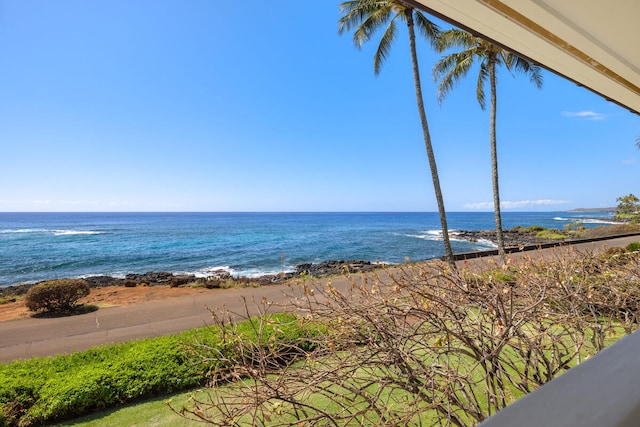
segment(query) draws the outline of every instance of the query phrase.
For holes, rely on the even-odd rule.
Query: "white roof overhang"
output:
[[[640,50],[637,45],[640,40],[640,0],[407,0],[420,9],[504,47],[558,74],[567,78],[636,113],[640,113]]]

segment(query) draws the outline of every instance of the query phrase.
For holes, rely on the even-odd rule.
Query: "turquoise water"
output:
[[[443,252],[438,213],[0,213],[0,286],[58,278],[97,275],[123,276],[128,273],[160,271],[206,275],[208,271],[223,268],[235,275],[256,276],[282,271],[284,254],[284,270],[290,270],[297,263],[344,259],[356,259],[394,263],[404,262],[405,257],[415,261],[442,256]],[[512,213],[503,214],[503,224],[506,229],[518,225],[539,225],[560,228],[585,216],[563,212]],[[494,227],[492,212],[448,213],[449,229],[468,230],[490,229]],[[464,252],[494,247],[489,241],[475,243],[453,240],[454,252]]]

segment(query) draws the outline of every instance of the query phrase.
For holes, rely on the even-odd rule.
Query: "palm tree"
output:
[[[473,65],[475,61],[479,62],[479,71],[476,89],[476,96],[481,108],[485,110],[486,106],[484,89],[488,80],[490,87],[490,141],[493,193],[497,243],[499,252],[504,262],[505,258],[504,241],[501,216],[498,175],[498,168],[496,134],[496,117],[497,103],[496,90],[497,78],[496,74],[497,67],[503,65],[511,72],[516,71],[529,75],[530,79],[539,89],[542,85],[542,76],[540,67],[520,57],[471,34],[465,31],[457,29],[452,29],[441,33],[435,47],[441,52],[453,48],[458,47],[463,50],[445,56],[438,61],[434,67],[433,72],[436,81],[441,77],[438,89],[438,99],[440,103],[458,81],[466,75]]]
[[[343,15],[339,20],[339,35],[354,28],[353,39],[356,47],[361,48],[364,43],[368,42],[377,31],[384,30],[374,57],[374,74],[378,75],[383,64],[389,55],[391,46],[397,34],[397,28],[398,22],[404,22],[408,30],[417,105],[423,132],[423,136],[431,173],[443,235],[446,260],[455,268],[453,253],[450,242],[445,209],[439,181],[437,168],[430,135],[423,99],[417,55],[415,29],[417,28],[422,35],[433,44],[437,38],[439,31],[438,27],[412,6],[400,0],[353,0],[340,3],[340,11]]]

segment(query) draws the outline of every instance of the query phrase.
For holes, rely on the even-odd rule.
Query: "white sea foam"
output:
[[[415,238],[434,241],[442,240],[443,239],[441,230],[425,230],[427,231],[423,231],[419,232],[422,234],[405,234],[406,237]]]
[[[96,273],[86,274],[80,275],[74,278],[76,278],[85,279],[93,277],[97,277],[106,276],[111,277],[117,279],[125,279],[126,275],[130,273],[126,272],[128,273],[120,272],[114,272],[110,273]]]
[[[235,277],[257,278],[268,275],[276,275],[282,272],[282,270],[271,270],[249,269],[241,270],[234,274],[231,274]],[[293,272],[293,269],[285,269],[284,272],[286,273]]]
[[[406,234],[405,236],[407,237],[420,239],[436,241],[437,240],[442,240],[442,235],[438,236],[439,235],[423,234],[418,235],[414,234]]]
[[[443,234],[441,230],[426,230],[426,231],[421,232],[425,234],[406,234],[405,236],[413,238],[417,238],[432,241],[443,241]],[[495,243],[487,239],[478,239],[476,242],[470,242],[478,245],[482,247],[492,248],[496,248],[497,246]],[[457,230],[449,230],[449,236],[451,241],[469,242],[469,240],[459,237],[461,233]]]
[[[2,229],[4,230],[0,230],[0,234],[25,233],[45,233],[49,230],[41,229]]]
[[[475,243],[492,248],[497,248],[498,246],[497,244],[489,240],[485,239],[478,239]]]
[[[103,234],[105,233],[100,231],[78,230],[51,230],[52,234],[55,236],[81,235],[92,235]]]
[[[424,234],[407,234],[406,237],[416,238],[433,241],[443,241],[443,234],[441,230],[427,230],[421,232]],[[459,238],[459,232],[456,230],[449,230],[449,236],[450,240],[457,241],[465,241],[467,239]]]
[[[619,222],[609,220],[600,218],[582,218],[578,217],[570,218],[555,217],[552,219],[559,221],[567,221],[580,222],[586,224],[607,224],[611,225],[615,224],[619,224]]]
[[[612,225],[616,224],[620,224],[620,222],[613,221],[609,221],[605,219],[583,219],[579,221],[583,223],[596,224],[608,224]]]
[[[89,235],[102,234],[106,233],[102,231],[84,230],[76,230],[44,229],[4,229],[0,230],[0,234],[15,234],[13,233],[28,234],[30,233],[35,234],[51,234],[55,236],[72,235]]]
[[[239,277],[256,278],[268,275],[274,275],[282,272],[282,269],[274,270],[270,270],[254,268],[244,269],[235,269],[229,266],[213,266],[190,272],[180,272],[176,274],[191,274],[197,277],[207,277],[214,276],[221,273],[226,273],[234,277]],[[287,273],[295,271],[292,267],[288,267],[283,272]]]
[[[199,278],[204,278],[212,276],[218,273],[227,273],[233,276],[236,272],[229,266],[214,266],[210,267],[207,267],[203,269],[191,272],[182,272],[178,274],[191,274]]]

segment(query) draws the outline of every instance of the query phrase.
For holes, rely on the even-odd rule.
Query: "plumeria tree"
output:
[[[430,42],[434,44],[439,34],[439,28],[421,13],[408,3],[398,0],[352,0],[340,3],[340,10],[343,15],[338,21],[340,34],[353,30],[353,39],[356,46],[360,48],[378,32],[382,33],[374,58],[374,73],[378,75],[383,64],[388,57],[391,47],[397,36],[399,24],[406,25],[409,37],[413,74],[418,111],[422,128],[424,141],[435,193],[444,241],[445,256],[449,263],[455,267],[452,248],[450,242],[445,208],[439,180],[437,167],[424,105],[416,44],[416,30]]]
[[[434,78],[440,81],[438,88],[438,98],[441,103],[458,81],[465,77],[475,63],[479,63],[479,70],[476,91],[476,97],[483,111],[486,107],[485,88],[488,82],[490,89],[490,141],[492,180],[497,243],[499,252],[504,259],[504,243],[500,204],[496,131],[497,96],[496,92],[497,80],[497,68],[503,66],[511,72],[520,72],[529,76],[532,83],[539,88],[542,86],[542,76],[540,67],[483,39],[476,37],[470,33],[459,29],[452,29],[441,33],[437,42],[437,49],[441,52],[454,48],[462,49],[445,56],[436,63],[433,70]]]

